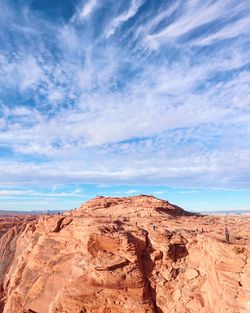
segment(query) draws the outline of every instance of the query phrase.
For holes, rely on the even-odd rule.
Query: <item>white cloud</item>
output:
[[[64,99],[64,94],[63,90],[58,89],[54,89],[53,91],[53,89],[49,92],[48,96],[48,100],[53,103],[55,103],[62,102]]]
[[[79,15],[80,19],[85,19],[90,16],[96,7],[98,3],[98,0],[88,0],[84,5]]]
[[[200,27],[212,22],[214,23],[213,27],[224,27],[220,25],[239,15],[244,15],[244,12],[249,9],[249,3],[242,4],[241,1],[233,6],[230,0],[220,1],[205,1],[195,0],[179,5],[178,9],[180,13],[176,19],[158,32],[152,32],[149,28],[143,42],[151,49],[158,49],[161,45],[170,41],[176,40],[194,30]],[[242,32],[246,32],[249,28],[248,18],[241,20],[231,26],[232,22],[222,31],[218,31],[216,35],[207,36],[208,38],[197,40],[197,43],[204,44],[210,41],[233,37]],[[237,32],[237,25],[240,28]],[[170,12],[172,13],[170,6]]]
[[[131,4],[128,10],[120,15],[116,17],[112,20],[105,33],[107,38],[113,35],[118,27],[122,24],[127,21],[135,15],[138,11],[140,7],[144,4],[145,0],[132,0]]]
[[[45,78],[44,73],[42,69],[38,63],[37,59],[30,55],[28,55],[21,58],[16,59],[12,60],[8,60],[7,58],[2,56],[0,62],[3,76],[0,79],[2,86],[17,85],[20,90],[24,91],[28,89],[36,88]]]
[[[201,38],[197,40],[194,40],[192,44],[197,45],[207,45],[217,42],[215,41],[223,40],[236,37],[248,33],[250,33],[250,17],[245,17],[247,18],[241,19],[231,24],[226,26],[220,30],[216,32],[205,37]]]
[[[88,20],[98,5],[97,1],[85,2],[83,20],[71,19],[67,25],[47,26],[50,43],[54,42],[58,54],[56,59],[43,42],[45,38],[40,34],[34,45],[34,38],[13,56],[6,50],[0,57],[0,87],[3,98],[1,105],[0,126],[4,128],[0,133],[0,145],[13,150],[12,159],[0,163],[0,182],[12,185],[26,185],[34,182],[35,186],[74,183],[96,183],[105,186],[112,183],[131,184],[163,184],[186,187],[192,186],[249,188],[249,139],[250,134],[249,117],[249,72],[246,68],[249,58],[243,37],[235,43],[206,51],[206,56],[194,48],[200,37],[191,38],[185,46],[180,46],[174,40],[206,23],[216,20],[223,7],[230,18],[240,11],[240,6],[228,9],[228,2],[208,1],[190,1],[185,5],[178,1],[164,11],[159,9],[150,21],[150,12],[144,14],[138,11],[145,1],[132,1],[125,12],[117,14],[113,6],[105,17],[101,33],[96,35],[89,31],[93,21]],[[200,44],[215,42],[246,28],[245,20],[239,15],[239,22],[231,22],[226,26],[207,31]],[[138,17],[131,30],[129,24],[122,35],[134,33],[127,45],[111,35],[121,30],[121,25],[135,15]],[[144,37],[160,49],[154,51],[142,49],[141,41]],[[165,49],[160,44],[170,42],[172,47]],[[107,37],[103,36],[103,28],[107,31]],[[54,192],[59,195],[63,196],[62,192]],[[44,24],[39,20],[39,27]]]
[[[1,119],[0,117],[0,128],[4,128],[6,124],[4,120],[5,119]]]
[[[138,190],[134,189],[129,189],[131,190],[128,190],[124,193],[127,194],[133,194],[138,193]]]
[[[135,37],[138,38],[138,37],[146,35],[154,31],[155,28],[161,23],[168,20],[172,15],[172,14],[176,12],[179,7],[180,9],[181,4],[181,0],[176,0],[174,3],[165,9],[161,9],[159,14],[154,15],[154,16],[145,23],[142,24],[144,25],[140,25],[134,30],[135,34]]]

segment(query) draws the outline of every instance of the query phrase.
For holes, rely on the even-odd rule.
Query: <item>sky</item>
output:
[[[97,195],[124,196],[146,193],[171,201],[189,210],[207,210],[250,209],[250,1],[241,0],[65,0],[0,0],[0,210],[70,209]]]

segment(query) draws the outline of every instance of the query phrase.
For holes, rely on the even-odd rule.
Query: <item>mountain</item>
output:
[[[250,312],[250,241],[249,234],[250,216],[211,216],[192,214],[168,202],[151,196],[142,195],[133,197],[98,197],[83,204],[80,208],[57,215],[25,215],[0,217],[0,313],[7,313],[142,313],[166,313],[171,312],[186,313],[191,312],[195,313]],[[224,233],[225,225],[230,230],[230,243],[225,242]]]

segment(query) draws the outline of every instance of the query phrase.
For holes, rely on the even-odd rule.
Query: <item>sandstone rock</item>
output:
[[[195,269],[187,269],[189,270],[185,271],[185,277],[188,281],[193,279],[199,276],[199,272]]]
[[[62,215],[26,216],[0,218],[0,313],[23,313],[27,312],[38,313],[125,313],[132,312],[143,313],[164,312],[218,313],[231,312],[244,313],[249,312],[250,286],[250,245],[249,230],[250,216],[245,216],[240,219],[234,216],[222,217],[199,216],[193,215],[166,201],[149,196],[137,196],[124,198],[98,197],[84,204],[80,208]],[[232,236],[231,245],[224,242],[224,226],[225,222],[230,229]],[[206,231],[200,231],[203,227]]]
[[[178,302],[178,301],[181,297],[181,290],[177,289],[174,291],[173,291],[172,295],[172,299],[174,302]]]
[[[161,273],[163,276],[165,280],[170,281],[176,279],[176,277],[177,277],[179,273],[179,269],[171,268],[167,269],[163,269],[161,272]]]

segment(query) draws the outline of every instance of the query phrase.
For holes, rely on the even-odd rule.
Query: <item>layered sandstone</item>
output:
[[[193,215],[170,203],[150,196],[137,196],[122,198],[98,197],[84,204],[80,208],[62,215],[46,215],[35,218],[22,217],[14,221],[0,220],[0,224],[5,223],[0,232],[1,262],[0,272],[1,292],[1,312],[6,313],[92,313],[165,312],[244,313],[250,311],[250,240],[249,236],[250,216],[203,216]],[[226,225],[231,231],[230,245],[224,241],[224,229]]]

